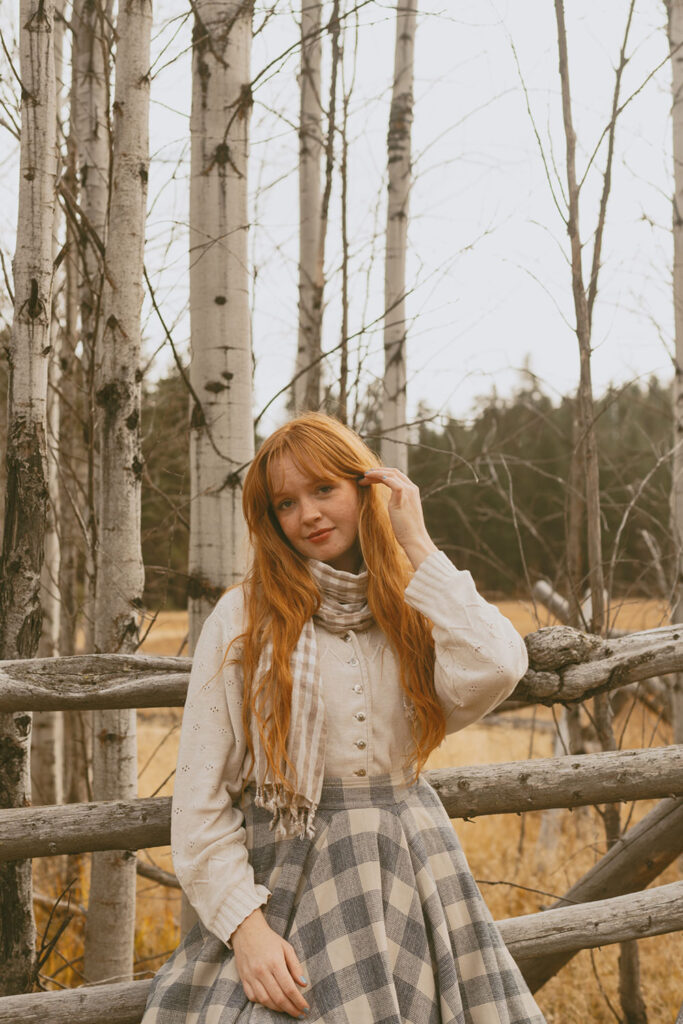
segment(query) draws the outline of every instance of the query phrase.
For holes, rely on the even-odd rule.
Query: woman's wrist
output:
[[[426,535],[424,538],[419,538],[414,541],[405,544],[404,549],[409,560],[416,571],[422,562],[430,555],[438,551],[437,545]]]
[[[261,907],[258,907],[253,911],[235,928],[230,937],[230,942],[234,945],[235,938],[240,934],[244,934],[257,928],[261,927],[265,920]]]

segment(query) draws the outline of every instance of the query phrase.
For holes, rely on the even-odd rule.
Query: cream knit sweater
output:
[[[171,840],[174,868],[185,893],[205,926],[225,942],[245,917],[268,900],[269,890],[255,883],[244,840],[243,816],[238,803],[248,757],[242,726],[242,682],[239,664],[222,664],[229,642],[243,631],[243,597],[239,587],[224,594],[205,623],[194,657],[182,727],[174,791]],[[527,669],[526,647],[511,623],[479,595],[469,573],[457,570],[443,552],[435,552],[423,561],[405,590],[405,600],[434,622],[436,692],[446,714],[449,734],[481,718],[506,697]],[[410,708],[404,705],[396,657],[378,626],[337,637],[315,624],[327,724],[326,776],[354,777],[360,784],[364,776],[401,770],[410,744]]]

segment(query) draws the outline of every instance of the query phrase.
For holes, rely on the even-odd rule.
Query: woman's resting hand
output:
[[[302,1019],[309,1007],[300,990],[307,982],[293,947],[269,926],[259,907],[247,917],[232,934],[231,939],[237,969],[246,995],[249,1000],[276,1011],[288,1013],[297,1019]]]

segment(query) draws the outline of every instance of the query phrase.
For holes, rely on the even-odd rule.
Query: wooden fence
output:
[[[642,891],[683,852],[683,745],[643,750],[628,750],[426,772],[451,817],[460,818],[656,798],[660,802],[630,830],[553,906],[543,912],[497,922],[507,945],[534,992],[579,950],[683,929],[683,881]],[[101,655],[0,663],[0,712],[74,709],[168,707],[184,704],[190,668],[189,658]],[[603,640],[563,626],[543,628],[527,637],[531,667],[502,709],[532,704],[569,703],[683,669],[683,625]],[[170,797],[0,810],[0,861],[109,849],[137,849],[168,845],[170,836]],[[136,981],[0,998],[0,1024],[25,1024],[48,1021],[52,1024],[139,1024],[151,982]]]

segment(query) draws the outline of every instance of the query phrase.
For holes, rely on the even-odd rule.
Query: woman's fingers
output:
[[[309,1008],[307,1002],[298,988],[284,963],[272,976],[276,987],[275,993],[279,1008],[298,1018]]]
[[[389,488],[391,492],[387,508],[396,540],[403,548],[414,568],[417,569],[423,560],[436,549],[426,529],[419,489],[402,471],[391,467],[379,467],[366,472],[359,483],[374,484],[383,484]]]
[[[297,957],[289,943],[277,936],[278,948],[271,951],[271,955],[262,960],[254,962],[244,971],[243,986],[248,999],[277,1011],[286,1013],[297,1019],[302,1019],[309,1007],[299,987],[307,983]]]
[[[291,976],[297,985],[304,986],[308,984],[306,973],[303,968],[292,945],[285,941],[283,944],[284,957]]]

